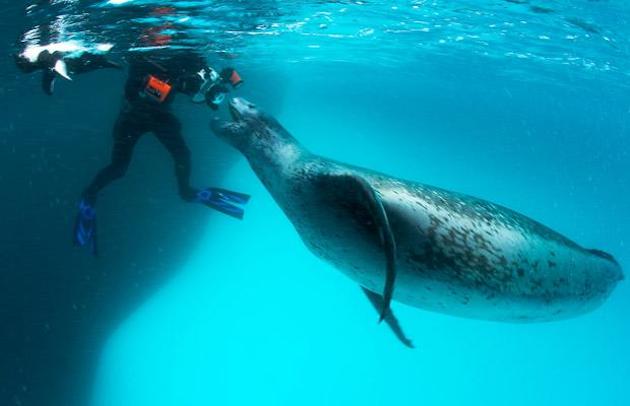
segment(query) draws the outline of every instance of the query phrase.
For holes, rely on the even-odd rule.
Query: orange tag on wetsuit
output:
[[[160,103],[164,102],[172,90],[172,86],[166,82],[165,82],[150,74],[145,88],[145,93],[152,98]]]

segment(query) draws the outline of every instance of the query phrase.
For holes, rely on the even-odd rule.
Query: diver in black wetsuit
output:
[[[23,54],[17,54],[13,56],[17,67],[24,73],[31,73],[37,71],[42,71],[42,88],[45,93],[49,95],[53,95],[55,82],[58,77],[62,77],[70,81],[72,76],[106,68],[122,69],[121,65],[108,59],[103,55],[86,52],[78,56],[72,57],[68,57],[59,51],[51,51],[44,49],[36,55],[31,56],[32,60]]]
[[[93,204],[99,191],[113,181],[124,175],[131,160],[134,146],[142,135],[149,132],[153,133],[173,157],[180,196],[188,202],[196,198],[198,191],[190,186],[189,179],[191,170],[190,153],[181,133],[181,126],[179,120],[169,109],[176,93],[185,93],[196,101],[205,102],[215,110],[227,91],[226,86],[222,83],[215,83],[211,93],[203,94],[201,100],[195,98],[206,82],[205,77],[215,72],[207,67],[203,58],[194,53],[179,53],[172,57],[161,59],[144,56],[136,56],[130,59],[129,74],[125,88],[125,102],[115,125],[113,133],[114,142],[111,163],[101,170],[84,192],[83,197]],[[225,70],[223,77],[227,77],[229,70]]]
[[[182,93],[191,97],[193,102],[205,103],[215,111],[224,99],[229,86],[236,87],[243,83],[235,69],[226,68],[220,74],[206,65],[205,61],[199,54],[189,51],[179,51],[167,50],[145,54],[135,55],[129,59],[129,73],[125,88],[125,101],[114,127],[113,134],[114,143],[110,164],[101,170],[83,192],[75,225],[74,239],[77,246],[89,246],[96,253],[95,205],[98,193],[105,187],[125,174],[130,163],[135,145],[142,135],[149,132],[153,133],[173,157],[180,196],[186,201],[202,203],[223,213],[241,219],[244,210],[236,205],[247,203],[249,195],[216,188],[210,188],[200,191],[192,187],[189,180],[191,171],[190,153],[181,133],[181,124],[175,115],[170,111],[170,107],[177,93]]]

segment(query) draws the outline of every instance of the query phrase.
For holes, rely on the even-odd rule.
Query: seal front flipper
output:
[[[360,177],[353,178],[360,184],[367,198],[371,211],[378,226],[382,244],[385,250],[386,258],[386,278],[382,300],[382,305],[380,317],[380,322],[382,322],[390,311],[390,305],[393,295],[394,287],[396,276],[396,245],[386,212],[384,208],[380,197],[377,193],[366,180]]]
[[[382,299],[382,307],[380,311],[380,323],[386,318],[393,295],[396,276],[396,243],[390,226],[388,217],[380,197],[376,191],[364,178],[350,174],[332,175],[321,177],[318,184],[327,194],[336,198],[338,205],[349,205],[350,210],[355,217],[359,218],[360,207],[367,209],[368,221],[373,223],[377,228],[386,259],[386,277]]]
[[[399,340],[406,346],[410,348],[415,348],[412,341],[406,336],[393,312],[390,308],[385,316],[384,320],[389,327]],[[378,294],[361,287],[362,290],[377,311],[381,311],[383,304],[383,297]]]

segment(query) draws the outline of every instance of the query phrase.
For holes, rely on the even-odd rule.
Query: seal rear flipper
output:
[[[412,341],[406,336],[399,323],[391,308],[389,308],[386,314],[384,319],[386,323],[399,340],[406,346],[409,348],[415,348]],[[381,311],[383,307],[383,297],[378,294],[361,287],[362,290],[377,311]]]
[[[362,177],[350,174],[325,176],[320,179],[320,187],[325,189],[321,194],[334,196],[339,204],[355,203],[350,208],[354,216],[359,207],[363,206],[368,211],[369,220],[376,225],[386,258],[386,277],[382,299],[382,307],[380,311],[380,323],[386,318],[393,295],[396,276],[396,243],[389,222],[388,217],[380,197],[374,188]],[[352,200],[354,195],[355,202],[344,202],[343,200]]]

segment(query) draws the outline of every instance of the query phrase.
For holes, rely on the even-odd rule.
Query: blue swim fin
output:
[[[79,204],[79,210],[76,217],[74,228],[73,238],[75,246],[85,247],[88,246],[91,252],[95,257],[97,254],[96,227],[96,212],[94,207],[86,199],[82,199]]]
[[[242,219],[244,215],[244,209],[237,205],[244,205],[248,203],[250,196],[246,194],[231,191],[224,189],[211,187],[198,192],[195,201],[196,201],[225,214],[238,219]]]

